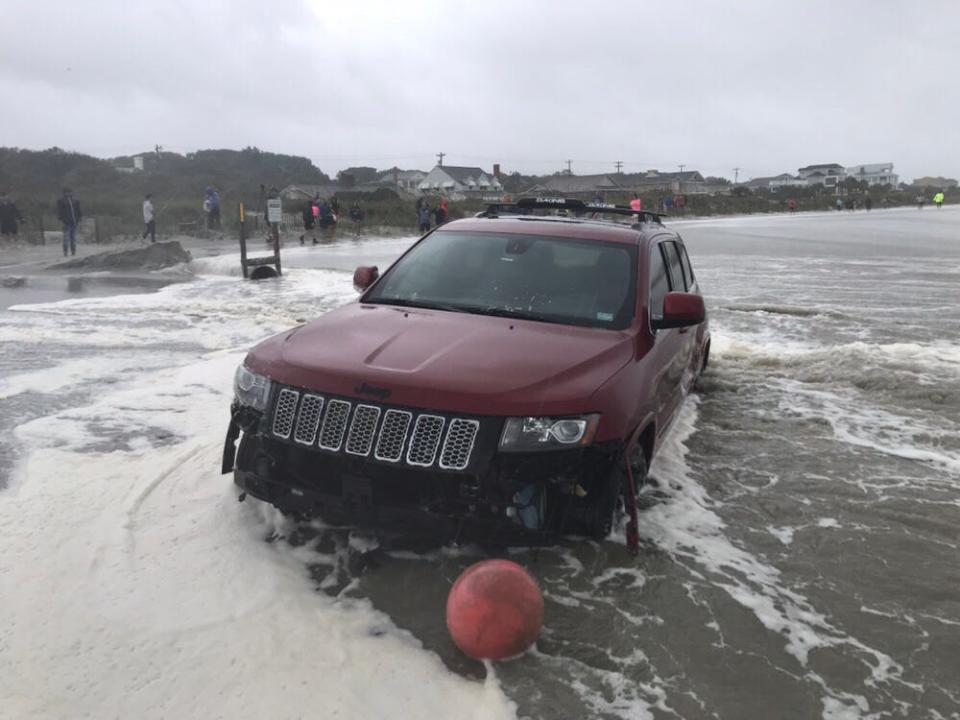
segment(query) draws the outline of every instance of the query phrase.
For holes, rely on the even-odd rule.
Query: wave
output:
[[[940,383],[946,377],[960,378],[960,345],[944,342],[926,344],[918,343],[870,343],[861,341],[823,346],[816,346],[795,342],[787,342],[777,339],[717,332],[712,339],[711,352],[714,359],[746,365],[799,371],[802,379],[810,381],[828,381],[861,379],[872,370],[894,371],[927,376],[931,382]]]
[[[242,271],[239,252],[221,255],[195,258],[189,262],[190,270],[197,275],[212,275],[234,277],[242,277]]]
[[[848,316],[838,312],[820,308],[775,304],[729,304],[718,306],[722,309],[734,312],[751,313],[761,313],[801,317],[809,317],[822,316],[836,318],[843,318]]]

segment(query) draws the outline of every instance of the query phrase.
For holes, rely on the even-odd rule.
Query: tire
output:
[[[612,531],[625,477],[621,462],[616,462],[594,491],[583,497],[570,497],[568,501],[570,512],[563,531],[590,538],[596,541],[603,541]]]
[[[710,344],[708,342],[704,350],[703,356],[701,361],[699,370],[693,382],[692,389],[703,390],[703,378],[708,367],[710,352]]]
[[[631,469],[633,476],[635,489],[638,493],[644,486],[654,484],[649,477],[648,472],[648,465],[645,454],[642,449],[638,446],[631,461]],[[625,491],[628,485],[624,483],[623,487]]]
[[[613,530],[616,512],[626,480],[626,475],[619,460],[612,469],[605,480],[600,493],[587,514],[587,522],[586,535],[594,540],[600,542],[606,539]]]

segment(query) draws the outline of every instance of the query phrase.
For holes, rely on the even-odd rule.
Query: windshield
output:
[[[456,311],[508,316],[540,321],[621,330],[629,326],[634,314],[635,266],[635,248],[627,245],[542,236],[438,231],[424,239],[385,276],[365,298],[365,302],[410,305]]]

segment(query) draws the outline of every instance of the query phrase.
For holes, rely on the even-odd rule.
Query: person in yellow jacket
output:
[[[934,195],[933,200],[936,205],[938,209],[942,206],[944,199],[944,193],[941,191],[939,191]]]

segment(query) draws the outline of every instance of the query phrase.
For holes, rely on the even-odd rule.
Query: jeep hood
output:
[[[628,333],[446,311],[351,303],[307,324],[264,341],[251,351],[245,364],[276,381],[329,394],[367,399],[371,402],[481,415],[573,414],[597,410],[588,405],[593,392],[632,358],[633,346]]]

